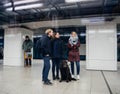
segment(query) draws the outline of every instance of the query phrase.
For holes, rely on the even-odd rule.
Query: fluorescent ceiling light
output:
[[[3,5],[6,7],[11,6],[13,4],[11,3],[7,3]]]
[[[26,9],[35,8],[42,7],[44,5],[41,3],[39,4],[33,4],[29,5],[19,6],[15,7],[15,10],[21,10]]]
[[[14,6],[15,5],[23,4],[30,3],[38,1],[41,1],[39,0],[21,0],[23,1],[18,1],[14,2]]]
[[[21,0],[23,1],[19,1],[13,2],[14,5],[17,5],[29,3],[40,1],[41,0]],[[4,4],[5,7],[11,6],[12,4],[11,2],[9,3]]]
[[[77,2],[81,2],[92,1],[96,1],[94,0],[65,0],[66,3],[70,3]]]
[[[36,4],[26,5],[22,6],[24,5],[20,6],[16,6],[15,9],[15,10],[19,10],[28,9],[41,7],[44,5],[41,3],[40,4]],[[6,9],[8,11],[12,11],[13,8],[11,7]]]
[[[6,9],[8,11],[12,11],[14,9],[11,7]]]

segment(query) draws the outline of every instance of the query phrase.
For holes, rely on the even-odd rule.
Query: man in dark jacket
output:
[[[24,66],[31,66],[31,61],[32,55],[31,50],[33,46],[33,42],[32,41],[29,37],[30,36],[26,36],[25,39],[25,40],[22,45],[22,49],[24,50],[24,60],[25,58]]]
[[[48,78],[48,76],[50,68],[50,63],[51,49],[51,38],[53,35],[53,30],[52,29],[48,29],[44,32],[47,33],[42,37],[41,42],[42,56],[43,56],[44,64],[42,76],[42,80],[44,81],[44,84],[49,85],[51,85],[52,84]]]

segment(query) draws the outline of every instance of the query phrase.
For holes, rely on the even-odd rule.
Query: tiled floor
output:
[[[110,94],[109,90],[107,86],[101,71],[90,71],[85,69],[85,62],[82,62],[81,65],[81,69],[80,80],[76,81],[73,81],[68,83],[64,82],[60,83],[59,81],[52,81],[54,85],[50,86],[43,85],[43,83],[41,79],[41,75],[42,71],[43,63],[39,61],[34,60],[33,65],[31,68],[18,67],[14,67],[2,66],[2,64],[0,64],[0,94]],[[103,71],[103,72],[112,92],[112,94],[120,94],[120,68],[118,65],[118,71],[116,72]],[[52,79],[51,73],[51,69],[50,71],[49,78]]]

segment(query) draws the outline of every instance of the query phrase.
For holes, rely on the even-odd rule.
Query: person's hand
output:
[[[73,48],[76,49],[77,48],[76,45],[73,45]]]
[[[48,56],[49,56],[49,54],[45,55]]]
[[[76,49],[76,47],[73,48]]]

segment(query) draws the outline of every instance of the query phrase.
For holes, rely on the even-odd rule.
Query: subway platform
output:
[[[81,66],[80,79],[76,81],[72,81],[68,83],[66,82],[61,82],[61,83],[57,80],[53,81],[52,78],[51,70],[50,69],[49,78],[53,83],[53,85],[52,86],[46,85],[43,84],[41,77],[42,77],[42,73],[43,61],[37,60],[33,60],[33,64],[31,68],[17,67],[15,67],[3,66],[1,62],[0,65],[0,94],[120,94],[120,63],[118,63],[118,71],[114,72],[110,71],[98,71],[86,70],[85,61],[81,61]]]

